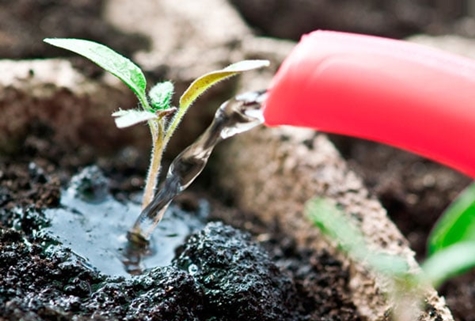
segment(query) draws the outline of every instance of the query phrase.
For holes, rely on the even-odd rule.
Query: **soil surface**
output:
[[[348,273],[339,262],[325,252],[317,253],[296,246],[292,239],[280,233],[278,226],[266,226],[247,213],[242,213],[211,200],[213,210],[208,220],[221,220],[250,232],[243,232],[221,222],[210,223],[201,231],[190,237],[177,254],[171,265],[146,271],[143,275],[125,279],[103,275],[87,266],[82,259],[40,231],[49,224],[42,209],[59,205],[62,182],[66,182],[73,170],[96,162],[111,179],[111,189],[119,199],[125,200],[128,194],[138,191],[138,184],[132,182],[144,173],[142,169],[127,177],[121,176],[141,161],[132,158],[114,157],[107,159],[97,159],[86,151],[82,152],[70,145],[50,144],[45,127],[39,131],[32,131],[22,151],[15,155],[3,156],[0,161],[0,188],[1,192],[0,240],[0,316],[9,320],[84,319],[92,317],[96,319],[141,320],[148,318],[159,320],[305,320],[325,318],[331,320],[358,320],[357,312],[347,293]],[[178,203],[187,210],[196,210],[199,197],[193,193],[187,193]]]

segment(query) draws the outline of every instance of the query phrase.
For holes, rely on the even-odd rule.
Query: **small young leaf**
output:
[[[169,81],[158,83],[149,91],[149,96],[151,101],[152,107],[154,111],[160,110],[164,110],[170,108],[171,101],[174,91],[174,87],[173,83]]]
[[[436,287],[442,284],[446,280],[452,277],[463,273],[470,269],[475,267],[475,241],[466,241],[451,245],[442,249],[441,249],[431,256],[422,264],[422,268],[425,273],[425,277]]]
[[[148,111],[140,110],[128,109],[130,110],[120,110],[112,114],[114,118],[117,128],[124,128],[132,126],[136,124],[158,118],[156,114]]]
[[[196,79],[186,90],[180,99],[180,109],[187,109],[201,94],[214,85],[219,82],[223,80],[238,74],[242,72],[269,66],[269,61],[265,60],[244,60],[231,65],[223,69],[211,72],[204,75]]]
[[[463,241],[475,241],[475,183],[466,188],[443,214],[433,229],[429,237],[428,244],[429,253],[433,254],[453,244]]]
[[[136,95],[143,105],[146,100],[146,79],[140,68],[128,59],[109,48],[101,44],[86,40],[69,38],[46,38],[44,41],[54,46],[69,50],[85,57],[92,61],[104,69],[117,77],[127,85]]]

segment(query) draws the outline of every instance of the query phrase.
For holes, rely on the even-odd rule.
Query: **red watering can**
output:
[[[445,164],[475,178],[475,61],[408,42],[369,36],[327,31],[317,31],[304,36],[285,60],[270,85],[264,105],[264,118],[267,126],[288,125],[314,128],[321,131],[346,135],[377,141],[407,150]]]

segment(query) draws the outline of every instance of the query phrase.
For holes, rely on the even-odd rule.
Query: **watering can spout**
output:
[[[286,125],[308,127],[327,132],[363,138],[398,147],[432,159],[454,168],[475,178],[475,150],[473,146],[475,139],[475,61],[408,42],[369,36],[327,31],[317,31],[304,36],[283,63],[270,85],[263,106],[265,124],[269,126]]]

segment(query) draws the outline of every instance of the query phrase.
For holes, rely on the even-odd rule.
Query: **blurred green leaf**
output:
[[[475,267],[475,241],[466,241],[457,243],[438,250],[435,254],[431,256],[422,264],[422,268],[425,273],[425,277],[432,283],[434,287],[438,287],[440,285],[446,280],[452,277],[463,273],[470,269]]]
[[[327,200],[320,198],[316,198],[306,202],[305,211],[310,220],[322,231],[322,233],[337,243],[342,250],[358,261],[366,263],[372,269],[378,272],[395,277],[399,277],[406,276],[409,270],[406,260],[401,257],[396,256],[374,251],[368,248],[362,234],[345,216],[343,212]]]
[[[441,250],[459,242],[471,241],[475,241],[475,183],[473,183],[462,192],[443,214],[433,229],[429,237],[428,244],[428,251],[431,255],[436,253]]]
[[[145,92],[146,88],[146,79],[140,68],[127,58],[105,46],[92,41],[80,39],[66,38],[46,38],[44,41],[54,46],[69,50],[85,57],[92,61],[121,80],[133,91],[145,108],[148,106]]]

